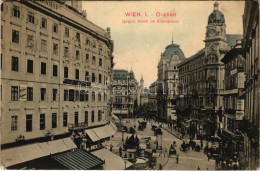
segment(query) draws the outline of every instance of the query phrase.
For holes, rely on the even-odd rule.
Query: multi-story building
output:
[[[95,126],[107,124],[106,117],[110,109],[107,102],[110,97],[110,92],[106,93],[106,82],[110,82],[112,74],[113,62],[113,42],[110,36],[110,29],[105,30],[86,19],[86,12],[82,10],[80,1],[10,1],[2,3],[1,8],[1,101],[1,142],[2,148],[12,145],[21,141],[31,141],[51,135],[56,136],[66,134],[70,131],[81,130]],[[100,91],[94,90],[98,87]]]
[[[185,60],[185,57],[183,51],[181,50],[179,45],[173,43],[173,40],[172,43],[166,47],[164,53],[161,54],[161,56],[160,60],[158,64],[158,73],[157,86],[158,84],[157,93],[157,99],[158,111],[157,115],[158,119],[160,119],[164,121],[172,121],[173,118],[176,113],[176,102],[178,75],[178,71],[177,66],[181,61]]]
[[[208,20],[208,24],[206,28],[205,47],[190,57],[179,64],[177,66],[179,70],[179,95],[178,99],[180,106],[178,106],[178,110],[186,110],[184,113],[188,114],[189,117],[193,118],[198,122],[194,123],[199,130],[202,129],[206,130],[206,134],[209,135],[209,134],[214,135],[217,127],[217,112],[221,114],[223,99],[222,95],[224,87],[223,85],[224,75],[224,64],[220,61],[228,50],[237,42],[235,40],[241,39],[241,35],[226,35],[226,27],[224,15],[218,10],[219,3],[214,3],[214,8],[213,12],[209,15]],[[221,121],[222,117],[220,115],[219,120]]]
[[[222,152],[221,154],[223,158],[232,158],[234,161],[235,157],[241,161],[239,153],[243,151],[243,137],[240,131],[241,131],[243,125],[244,109],[244,99],[239,97],[244,93],[243,88],[244,90],[245,76],[244,72],[245,66],[245,60],[242,56],[242,45],[240,39],[237,43],[230,51],[226,53],[223,59],[221,59],[225,66],[224,87],[223,97],[224,109],[224,123],[222,131],[221,139],[222,145]]]
[[[152,83],[149,88],[148,98],[149,114],[152,116],[150,117],[155,117],[157,113],[157,81],[156,81]]]
[[[244,147],[246,158],[248,164],[247,169],[254,170],[259,168],[259,107],[259,84],[260,76],[259,71],[260,67],[259,56],[259,51],[260,47],[259,42],[259,1],[253,0],[255,1],[246,1],[245,4],[243,19],[243,29],[244,27],[243,36],[243,56],[246,60],[245,73],[246,77],[245,88],[245,128],[244,136],[245,140],[244,143]]]
[[[139,85],[135,78],[134,74],[132,70],[129,73],[127,70],[115,69],[117,70],[113,70],[113,79],[112,83],[113,91],[112,89],[113,96],[113,102],[112,113],[117,116],[121,118],[129,117],[133,117],[135,113],[134,113],[137,107],[137,104],[138,96],[140,96],[139,89]]]

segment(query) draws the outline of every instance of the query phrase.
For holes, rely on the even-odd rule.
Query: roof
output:
[[[178,59],[182,61],[186,59],[182,50],[181,50],[179,45],[178,44],[174,44],[172,41],[172,44],[168,45],[165,49],[164,53],[161,55],[166,59],[170,59],[175,55],[176,55],[180,58]]]
[[[41,157],[48,156],[48,155],[62,152],[76,148],[76,146],[69,136],[68,138],[61,139],[57,140],[40,143],[36,143],[28,145],[21,146],[4,150],[1,151],[1,162],[5,168],[6,167],[33,160]]]
[[[226,63],[231,60],[235,57],[239,55],[240,53],[242,56],[242,48],[241,44],[238,44],[225,54],[225,56],[220,60],[224,63]]]
[[[135,79],[133,71],[128,72],[127,70],[117,69],[119,70],[114,70],[113,73],[113,79],[116,80],[122,80],[120,79],[126,80],[128,75],[130,78],[131,79]]]
[[[214,11],[209,15],[208,20],[208,24],[215,23],[219,23],[217,24],[221,23],[223,24],[225,23],[225,19],[223,13],[221,12],[217,9],[218,4],[217,1],[214,5],[215,7]]]
[[[110,151],[104,148],[103,149],[97,150],[91,153],[94,155],[102,159],[103,160],[105,160],[105,163],[103,167],[104,170],[124,170],[125,168],[125,163],[123,159],[117,155]],[[127,161],[126,166],[126,168],[128,168],[132,166],[132,163],[131,163]]]
[[[82,149],[74,149],[76,150],[66,152],[52,157],[53,159],[67,168],[71,170],[88,170],[96,168],[99,166],[103,165],[105,162],[99,158],[92,154]]]
[[[234,46],[236,45],[237,41],[238,40],[242,40],[243,39],[243,35],[239,34],[228,34],[226,35],[228,44],[229,47]]]

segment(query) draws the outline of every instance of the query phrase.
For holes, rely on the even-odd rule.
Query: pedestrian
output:
[[[119,154],[121,158],[122,156],[122,147],[119,148]]]
[[[208,161],[210,160],[210,153],[207,153]]]
[[[177,165],[179,161],[179,155],[177,155],[176,160]]]
[[[164,153],[164,158],[166,154],[167,156],[167,148],[165,148]]]
[[[209,168],[205,169],[208,170],[208,169]]]
[[[159,164],[159,170],[162,170],[162,166],[163,165]]]
[[[110,146],[110,151],[112,151],[113,147],[112,143]]]
[[[197,170],[200,170],[200,167],[198,166]]]

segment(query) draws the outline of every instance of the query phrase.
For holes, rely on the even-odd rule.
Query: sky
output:
[[[174,43],[179,45],[187,59],[205,46],[204,42],[208,17],[213,10],[213,5],[215,1],[124,1],[83,1],[82,7],[87,13],[87,19],[104,29],[110,27],[111,33],[111,37],[114,42],[114,53],[113,51],[115,65],[114,69],[125,69],[129,71],[133,69],[136,78],[139,82],[142,74],[144,79],[144,85],[147,87],[157,79],[157,68],[158,62],[167,45],[171,44],[173,38]],[[244,1],[219,1],[219,10],[224,14],[227,34],[242,34],[243,32],[242,16],[244,11]],[[174,20],[176,23],[150,23],[150,20],[158,20],[156,19],[169,20]],[[126,16],[126,12],[139,12],[142,17]],[[157,17],[158,12],[161,13],[175,13],[175,16],[161,16]],[[123,23],[122,20],[135,20],[136,23]],[[137,23],[138,20],[148,20],[148,23]]]

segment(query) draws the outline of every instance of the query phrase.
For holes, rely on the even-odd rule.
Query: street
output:
[[[165,158],[164,155],[161,156],[160,157],[158,151],[156,168],[158,169],[160,163],[163,167],[163,170],[195,170],[199,167],[202,170],[206,170],[208,167],[208,170],[215,170],[215,160],[210,159],[209,162],[207,156],[203,153],[203,149],[199,152],[194,151],[190,149],[185,152],[181,151],[180,150],[180,146],[183,141],[177,138],[173,135],[163,129],[162,128],[163,133],[162,137],[162,149],[168,148],[166,149],[169,153],[169,149],[174,140],[175,141],[176,141],[177,148],[176,146],[177,155],[179,155],[179,162],[177,165],[176,161],[176,157],[174,156],[173,158],[173,156],[169,158],[167,154]],[[118,150],[121,146],[122,147],[123,142],[122,141],[122,133],[118,132],[116,135],[107,142],[106,141],[105,145],[108,150],[111,144],[113,147],[113,152],[119,155]],[[142,131],[137,131],[137,135],[140,140],[140,142],[143,137],[151,137],[151,143],[152,143],[156,140],[156,136],[154,136],[154,132],[151,129],[151,125],[156,123],[152,121],[147,123],[147,127]],[[128,128],[133,127],[136,125],[136,130],[138,126],[138,120],[137,118],[134,122],[134,119],[123,119],[124,126],[127,126]],[[124,132],[124,141],[128,135],[129,138],[131,134],[125,134]],[[139,118],[139,122],[140,121],[144,120]],[[155,124],[158,125],[158,123]]]

